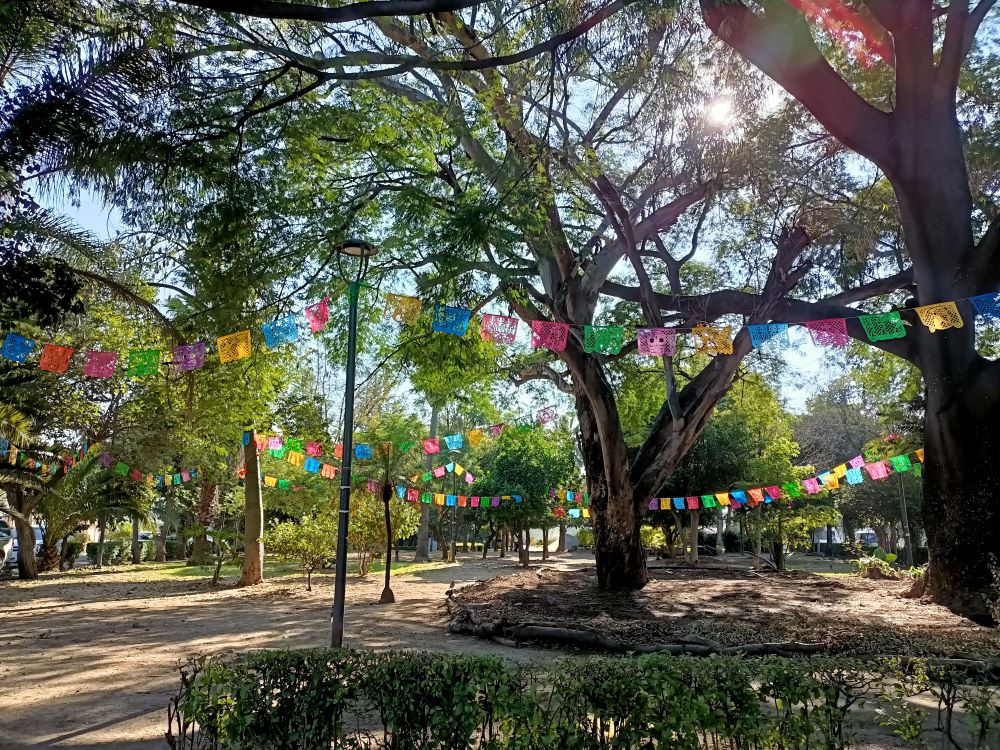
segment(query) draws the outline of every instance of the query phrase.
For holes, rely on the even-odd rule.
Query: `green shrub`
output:
[[[176,539],[174,539],[165,541],[165,555],[167,560],[183,559],[186,554],[182,546],[182,542]]]
[[[951,736],[951,715],[974,717],[978,747],[998,747],[997,687],[991,676],[958,671],[928,670],[925,663],[913,659],[904,671],[896,661],[857,661],[840,657],[746,659],[734,656],[696,657],[657,655],[562,660],[547,664],[517,664],[490,656],[320,650],[259,652],[237,658],[194,659],[182,669],[181,691],[170,701],[168,739],[174,750],[209,748],[251,750],[275,748],[377,750],[476,748],[495,750],[637,750],[654,747],[687,750],[851,748],[856,707],[874,708],[881,724],[901,738],[913,740],[925,723],[901,697],[924,695],[923,706],[939,705],[938,723]]]
[[[122,562],[123,558],[126,553],[126,546],[120,541],[104,541],[103,565],[113,565]],[[86,544],[86,553],[92,565],[95,564],[97,559],[97,551],[100,545],[94,542]]]
[[[594,540],[594,534],[591,529],[579,528],[576,532],[578,546],[579,548],[588,549],[593,548]]]

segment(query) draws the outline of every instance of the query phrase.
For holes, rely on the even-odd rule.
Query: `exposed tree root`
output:
[[[634,645],[590,630],[567,628],[553,623],[535,622],[508,622],[502,618],[498,620],[483,620],[480,608],[458,603],[450,595],[446,598],[449,614],[455,614],[448,627],[449,632],[479,637],[512,647],[517,647],[527,642],[545,645],[566,646],[613,653],[663,653],[707,656],[715,654],[772,655],[789,656],[794,654],[817,653],[828,649],[830,644],[790,642],[743,644],[735,646],[724,646],[716,642],[699,639],[690,639],[680,643],[649,645]]]

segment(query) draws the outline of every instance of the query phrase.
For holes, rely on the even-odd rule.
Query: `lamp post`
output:
[[[367,270],[369,260],[378,251],[372,246],[360,240],[346,240],[336,247],[339,267],[342,257],[358,259],[358,270],[348,288],[349,305],[348,342],[346,369],[343,446],[335,573],[335,588],[331,616],[331,646],[337,648],[343,645],[344,616],[347,562],[347,547],[352,473],[354,416],[357,310],[361,282]]]

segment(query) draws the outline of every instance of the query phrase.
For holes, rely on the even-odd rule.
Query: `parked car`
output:
[[[32,526],[35,538],[34,552],[37,556],[41,550],[44,531],[41,526]],[[10,555],[12,560],[16,560],[19,545],[15,527],[12,531],[12,548]]]

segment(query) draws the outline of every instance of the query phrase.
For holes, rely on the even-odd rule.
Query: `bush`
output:
[[[594,532],[590,529],[580,528],[576,530],[577,542],[579,548],[584,549],[589,549],[593,548],[594,540]]]
[[[121,541],[104,541],[103,565],[113,565],[121,562],[126,552],[126,548]],[[97,556],[97,551],[100,545],[94,542],[86,544],[86,553],[92,565],[96,564]]]
[[[184,559],[186,556],[186,545],[183,544],[181,540],[175,539],[169,539],[165,541],[165,555],[167,560],[173,560]]]
[[[933,668],[915,658],[905,672],[895,661],[856,661],[840,657],[742,659],[734,656],[681,657],[658,654],[637,657],[564,660],[548,664],[515,664],[495,657],[318,649],[314,650],[259,652],[234,658],[194,659],[182,668],[181,688],[168,707],[168,741],[173,750],[296,748],[351,748],[356,750],[436,748],[488,748],[492,750],[620,749],[665,748],[718,750],[852,747],[853,706],[866,705],[865,715],[897,716],[898,722],[882,723],[898,736],[909,739],[930,721],[915,722],[898,713],[900,694],[928,696],[923,705],[938,705],[939,727],[951,737],[951,716],[975,715],[982,747],[996,747],[1000,711],[991,701],[990,675]]]

